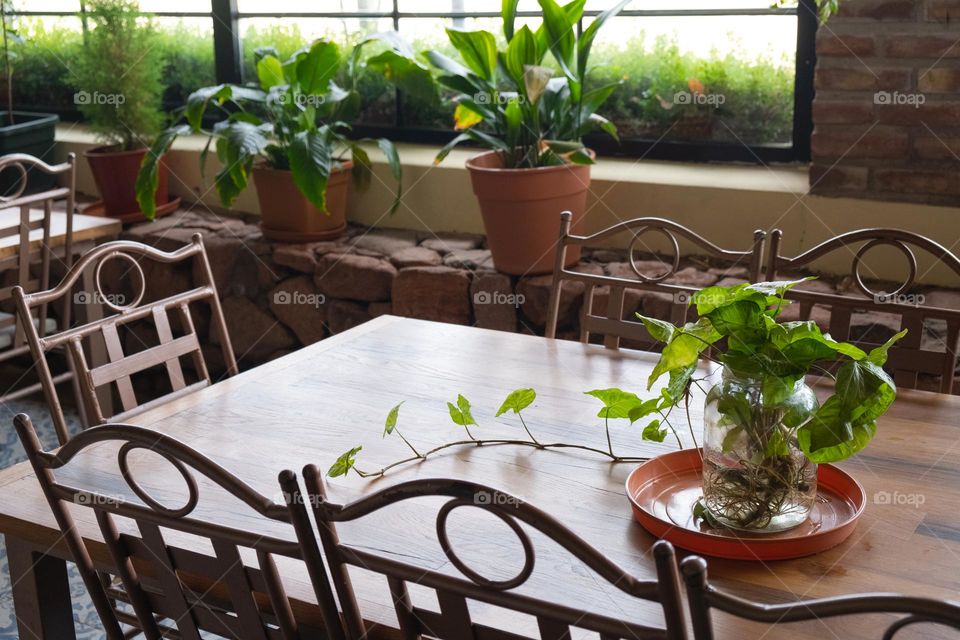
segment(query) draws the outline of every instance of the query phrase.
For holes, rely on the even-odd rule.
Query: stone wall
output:
[[[960,0],[842,0],[839,13],[819,30],[817,40],[816,95],[813,108],[814,131],[812,142],[811,190],[817,194],[952,205],[960,204],[960,180],[956,179],[960,162],[960,102],[956,93],[960,90]]]
[[[305,244],[274,244],[263,239],[257,226],[239,219],[181,212],[170,217],[127,229],[123,236],[171,251],[190,241],[194,233],[202,233],[223,306],[230,335],[241,369],[246,369],[355,326],[377,316],[388,314],[502,330],[542,334],[546,320],[551,276],[515,278],[495,271],[481,235],[418,235],[413,231],[351,227],[347,235],[334,241]],[[715,284],[730,285],[745,281],[747,270],[710,264],[699,258],[684,260],[668,282],[699,288]],[[146,270],[149,297],[154,299],[190,288],[199,279],[190,269],[170,272],[166,265],[155,265]],[[587,250],[577,270],[636,279],[624,253],[606,249]],[[564,282],[559,318],[560,338],[578,338],[578,320],[583,303],[583,284]],[[872,312],[853,316],[853,338],[882,342],[898,331],[898,318]],[[661,293],[629,291],[625,297],[624,318],[638,312],[669,320],[673,296]],[[851,279],[833,282],[821,279],[804,286],[828,292],[853,290]],[[651,255],[637,261],[638,268],[651,277],[664,273],[666,265]],[[955,292],[928,292],[931,304],[960,307],[960,296]],[[930,326],[924,338],[933,348],[942,343],[945,327]],[[605,312],[608,293],[603,286],[594,293],[594,312]],[[208,335],[209,317],[197,322],[204,343],[219,344],[218,336]],[[829,313],[815,307],[812,318],[826,329]],[[218,349],[212,345],[207,351],[212,369],[219,369]],[[796,307],[788,307],[783,319],[795,319]]]

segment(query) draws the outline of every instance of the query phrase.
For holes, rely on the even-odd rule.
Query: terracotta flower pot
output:
[[[344,161],[340,169],[335,170],[329,177],[326,196],[327,212],[320,211],[297,188],[290,171],[274,169],[263,165],[255,166],[252,172],[261,212],[261,226],[264,236],[272,240],[287,242],[301,242],[327,239],[341,236],[346,228],[346,206],[352,161]]]
[[[474,192],[479,200],[488,242],[494,264],[498,270],[513,275],[528,275],[552,273],[559,235],[560,215],[564,210],[573,212],[572,229],[575,234],[581,230],[586,210],[586,202],[590,181],[590,165],[569,165],[524,169],[504,169],[500,154],[490,151],[470,159],[465,163],[470,173]],[[580,257],[580,247],[570,247],[565,261],[568,266],[576,263]]]
[[[129,151],[118,151],[116,146],[101,146],[86,150],[84,154],[89,164],[103,203],[104,210],[108,216],[119,217],[138,212],[140,208],[136,200],[135,185],[141,162],[147,152],[146,148]],[[169,199],[167,184],[168,169],[162,160],[158,169],[158,186],[155,200],[158,207],[167,203]]]

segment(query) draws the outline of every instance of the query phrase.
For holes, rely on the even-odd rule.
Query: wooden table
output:
[[[122,228],[120,221],[113,218],[76,214],[73,217],[73,242],[78,245],[118,236]],[[63,247],[66,231],[66,214],[62,212],[53,212],[51,218],[50,246],[54,248]],[[19,248],[19,236],[11,235],[0,239],[0,260],[16,255]],[[0,209],[0,228],[10,228],[19,224],[20,216],[19,209]],[[31,251],[39,249],[43,234],[42,228],[31,232]],[[44,212],[38,208],[30,212],[31,221],[42,218]]]
[[[582,391],[613,386],[641,391],[656,356],[638,352],[613,352],[597,346],[385,316],[143,415],[138,422],[178,437],[219,462],[266,495],[277,495],[277,471],[314,462],[326,468],[344,449],[363,443],[359,465],[370,470],[406,455],[399,438],[381,439],[384,418],[391,407],[404,399],[399,425],[408,439],[424,448],[460,437],[445,404],[462,392],[473,403],[477,434],[489,437],[521,436],[521,427],[513,416],[492,417],[507,392],[530,385],[538,391],[536,403],[524,412],[529,427],[540,438],[604,446],[598,403]],[[721,586],[748,597],[770,601],[878,590],[957,599],[960,592],[960,398],[905,390],[881,424],[877,438],[861,456],[842,465],[865,485],[870,503],[853,536],[841,546],[811,558],[769,563],[710,560],[710,575]],[[333,500],[342,500],[413,477],[459,477],[492,484],[554,513],[580,536],[642,579],[654,576],[649,551],[654,540],[634,522],[622,486],[633,464],[612,464],[590,453],[542,451],[516,446],[464,447],[421,463],[400,468],[377,482],[352,476],[330,481]],[[67,554],[32,471],[23,463],[0,473],[0,532],[7,535],[18,615],[41,625],[28,631],[39,637],[71,638],[62,559]],[[554,547],[537,551],[537,571],[525,587],[592,610],[660,622],[658,608],[625,600],[599,578],[588,573]],[[397,507],[381,520],[343,526],[343,538],[448,571],[433,534],[435,504]],[[453,543],[469,562],[493,558],[505,574],[520,560],[515,539],[491,517],[481,514],[453,528]],[[124,490],[110,445],[100,445],[70,472],[77,481],[110,493]],[[789,626],[766,637],[865,638],[883,619],[875,617]],[[395,619],[385,584],[367,573],[355,578],[365,616],[388,630]],[[640,429],[619,421],[613,428],[615,449],[629,455],[655,455],[674,446],[641,442]],[[312,597],[302,566],[283,565],[280,572],[298,609],[310,608]],[[138,478],[150,477],[160,496],[181,481],[159,460],[142,460]],[[252,526],[247,512],[227,500],[205,506],[199,512],[224,523]],[[762,637],[765,628],[717,616],[721,638]],[[99,535],[90,510],[75,509],[80,528],[97,551]],[[890,495],[890,504],[875,503],[874,496]],[[698,427],[702,411],[696,406],[692,420]]]

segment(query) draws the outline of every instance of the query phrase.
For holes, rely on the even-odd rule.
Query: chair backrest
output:
[[[295,473],[287,471],[279,474],[286,505],[263,496],[215,462],[174,438],[135,425],[113,424],[89,428],[56,451],[44,451],[28,415],[20,414],[14,419],[18,434],[110,640],[122,640],[121,622],[138,626],[149,640],[170,637],[198,640],[200,628],[227,637],[263,640],[300,638],[303,623],[295,618],[275,560],[288,557],[305,564],[323,617],[322,630],[333,640],[344,638],[333,594]],[[118,472],[133,495],[99,493],[70,480],[58,480],[78,456],[91,455],[90,448],[117,445]],[[128,456],[139,449],[161,456],[170,464],[172,477],[183,477],[189,495],[184,506],[174,508],[163,504],[146,489],[143,481],[158,482],[160,473],[137,479]],[[209,480],[204,497],[224,509],[233,499],[247,507],[251,516],[243,516],[244,528],[236,528],[191,516],[201,500],[197,475]],[[72,504],[92,509],[110,558],[107,566],[96,566],[68,506]],[[178,532],[182,539],[197,537],[197,548],[212,548],[212,555],[168,544],[164,532]],[[122,591],[103,586],[98,569],[120,578]],[[116,612],[109,599],[114,598],[131,604],[133,615]],[[180,635],[168,635],[172,628]]]
[[[635,291],[665,294],[672,297],[669,321],[681,323],[689,319],[693,311],[688,305],[689,297],[699,288],[669,282],[680,266],[680,238],[691,243],[706,256],[721,261],[724,265],[745,267],[750,282],[759,281],[765,232],[756,230],[749,249],[741,251],[723,249],[687,228],[669,220],[651,217],[634,219],[619,223],[589,236],[578,236],[571,233],[571,214],[565,211],[561,216],[559,244],[550,295],[546,328],[546,337],[555,338],[563,283],[569,281],[584,283],[585,289],[580,318],[580,341],[588,342],[591,334],[604,335],[604,345],[610,348],[618,348],[622,339],[629,339],[634,347],[648,347],[656,344],[640,321],[632,318],[624,318],[625,291]],[[572,245],[595,246],[603,240],[626,233],[632,237],[627,250],[628,262],[638,279],[583,273],[565,267],[567,248]],[[666,239],[673,252],[671,265],[664,263],[664,270],[652,276],[638,268],[634,254],[644,245],[643,237],[648,233],[657,233]],[[609,294],[605,311],[600,315],[594,313],[594,295],[597,287],[609,287]]]
[[[16,247],[16,252],[8,257],[0,258],[0,272],[15,274],[17,285],[29,292],[43,290],[49,287],[51,264],[53,260],[61,260],[68,269],[72,261],[73,216],[75,203],[75,154],[69,153],[65,163],[51,165],[31,155],[17,153],[0,157],[0,175],[17,172],[16,189],[6,196],[0,195],[0,209],[18,213],[14,216],[4,216],[0,226],[0,244],[4,247]],[[17,316],[0,317],[0,331],[10,331],[10,327],[18,326],[7,347],[0,356],[1,361],[27,352],[23,330],[18,325]],[[51,225],[54,201],[65,200],[65,235],[63,241],[63,258],[58,258],[51,242]],[[28,172],[39,172],[51,175],[63,175],[64,185],[40,192],[25,195]],[[40,336],[46,331],[48,305],[44,304],[35,308],[32,322],[36,323]],[[0,303],[10,299],[15,285],[0,286]],[[69,324],[70,305],[64,305],[59,320],[62,325]]]
[[[713,609],[756,622],[778,625],[786,623],[862,614],[904,614],[904,616],[888,626],[881,637],[888,640],[905,627],[921,623],[941,624],[960,630],[960,605],[944,601],[886,593],[859,594],[807,600],[781,604],[760,604],[721,591],[709,583],[706,560],[697,556],[685,558],[681,566],[686,587],[695,640],[713,640],[714,636],[711,615]],[[786,630],[769,634],[770,638],[786,636]]]
[[[476,483],[450,479],[426,479],[404,482],[342,506],[328,502],[323,476],[314,465],[304,468],[305,485],[342,610],[348,637],[354,640],[367,637],[347,567],[359,567],[386,578],[403,637],[412,640],[424,635],[441,640],[461,640],[465,638],[488,638],[494,640],[523,640],[531,636],[498,627],[505,624],[499,614],[489,625],[471,619],[469,603],[484,604],[534,618],[540,634],[532,636],[543,640],[569,638],[573,629],[592,631],[605,639],[642,638],[685,638],[685,632],[674,551],[669,542],[659,541],[653,547],[658,579],[644,582],[629,574],[545,512],[510,495]],[[659,604],[663,612],[664,626],[652,626],[591,611],[518,591],[533,573],[536,551],[524,525],[548,538],[607,583],[632,598]],[[341,542],[336,523],[354,521],[397,503],[428,497],[450,497],[439,509],[436,519],[436,536],[445,558],[462,576],[452,575],[415,565],[359,546]],[[496,516],[512,530],[523,547],[523,566],[514,577],[504,580],[491,580],[465,563],[450,544],[447,522],[452,510],[466,506],[476,507]],[[408,585],[430,589],[436,596],[440,612],[414,605]],[[553,585],[562,585],[574,577],[574,569],[563,575],[549,574]],[[490,561],[485,568],[496,566]]]
[[[939,376],[939,390],[944,393],[960,393],[960,389],[955,389],[958,342],[960,335],[960,309],[947,309],[924,304],[923,297],[910,295],[916,283],[918,264],[915,250],[926,252],[938,263],[960,277],[960,259],[946,248],[932,240],[916,233],[896,229],[873,228],[853,231],[833,237],[794,257],[780,256],[782,233],[779,229],[772,231],[767,266],[767,279],[775,280],[784,272],[807,270],[818,260],[835,252],[852,256],[850,277],[857,287],[857,292],[840,294],[794,289],[788,292],[787,297],[800,305],[800,319],[809,320],[815,306],[829,310],[829,332],[834,339],[859,343],[868,348],[883,340],[865,341],[851,334],[853,316],[861,312],[874,312],[899,316],[900,329],[908,329],[908,334],[890,350],[887,368],[892,371],[896,385],[906,388],[918,388],[921,375]],[[864,257],[872,248],[886,246],[896,249],[906,258],[907,270],[900,285],[893,291],[875,291],[870,289],[862,272]],[[923,346],[924,323],[933,320],[945,323],[943,351],[935,350]]]
[[[28,294],[19,287],[13,289],[20,319],[28,318],[32,309],[70,295],[77,281],[87,269],[93,270],[96,291],[85,293],[115,313],[99,320],[63,329],[51,335],[40,336],[30,322],[24,323],[28,343],[37,366],[61,445],[68,440],[66,424],[46,358],[46,353],[55,348],[65,348],[78,378],[80,393],[89,412],[90,423],[103,424],[109,419],[120,421],[208,385],[211,381],[189,305],[202,301],[208,302],[211,312],[212,329],[218,332],[227,374],[236,375],[237,367],[210,267],[200,234],[195,234],[191,243],[173,252],[164,252],[138,242],[120,241],[102,244],[83,255],[55,288]],[[139,260],[151,260],[170,265],[190,260],[199,261],[202,282],[193,288],[147,304],[141,304],[148,286]],[[139,281],[128,304],[120,304],[102,287],[102,268],[112,260],[122,260]],[[130,376],[161,365],[165,368],[171,391],[146,402],[139,402]],[[158,344],[135,353],[125,354],[119,330],[139,320],[153,325]],[[88,363],[83,343],[95,338],[103,341],[108,359],[107,363]],[[98,388],[115,386],[122,410],[116,413],[101,405],[96,392]],[[197,381],[188,383],[181,363],[181,357],[191,357]],[[175,313],[181,335],[175,337],[169,314]]]

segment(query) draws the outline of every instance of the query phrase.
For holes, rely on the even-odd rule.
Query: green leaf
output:
[[[865,448],[877,431],[875,421],[854,426],[846,418],[839,396],[831,396],[821,407],[810,421],[798,430],[797,437],[800,448],[811,461],[818,463],[836,462],[850,457]]]
[[[355,465],[357,454],[362,450],[362,446],[357,446],[342,454],[329,469],[327,473],[328,477],[337,477],[346,475]]]
[[[671,339],[664,348],[656,365],[648,380],[648,390],[665,373],[677,369],[685,369],[696,365],[701,353],[711,345],[722,337],[711,324],[709,318],[702,317],[695,323],[687,323],[683,328],[675,330]]]
[[[721,451],[724,453],[728,453],[732,451],[739,437],[744,431],[744,427],[740,426],[735,426],[729,430],[728,430],[723,439],[721,446]]]
[[[501,13],[503,17],[503,30],[505,38],[508,43],[514,38],[514,29],[516,16],[519,0],[502,0],[502,4]]]
[[[271,55],[260,58],[256,65],[259,82],[262,89],[267,90],[275,86],[285,84],[285,79],[282,64],[278,58]]]
[[[218,123],[214,128],[214,134],[217,138],[216,149],[223,168],[217,175],[215,181],[217,190],[223,205],[229,207],[246,187],[253,161],[269,143],[268,137],[271,133],[271,126],[267,124],[258,125],[243,121],[229,121]]]
[[[580,0],[575,0],[562,9],[554,0],[538,0],[543,13],[543,26],[546,36],[546,44],[566,76],[574,81],[580,77],[575,75],[574,68],[575,43],[576,39],[574,28],[582,12],[584,2]],[[579,5],[579,15],[575,17],[565,9],[569,7],[574,9]]]
[[[631,423],[632,424],[646,417],[658,410],[661,398],[656,397],[642,402],[637,406],[629,410],[628,417]]]
[[[519,88],[525,88],[524,79],[527,67],[536,67],[539,63],[538,52],[535,35],[525,24],[510,42],[504,56],[504,65],[508,73]],[[531,102],[536,102],[537,98],[527,95]]]
[[[578,75],[581,79],[586,77],[588,66],[589,55],[594,41],[599,30],[608,20],[616,16],[632,0],[622,0],[618,4],[601,13],[584,29],[577,42],[577,69]]]
[[[329,130],[315,130],[313,131],[300,131],[291,140],[288,153],[293,180],[300,191],[309,201],[321,211],[329,215],[326,206],[327,183],[332,167],[331,146],[327,136]]]
[[[384,428],[383,437],[392,434],[396,427],[401,406],[406,401],[402,401],[391,409],[386,419]]]
[[[386,158],[392,175],[397,184],[397,189],[395,195],[394,201],[389,212],[392,216],[400,206],[403,193],[403,169],[397,148],[390,139],[380,138],[377,141],[378,146]]]
[[[643,440],[658,442],[663,442],[667,434],[667,429],[660,429],[660,420],[656,419],[651,422],[643,429],[642,436]]]
[[[471,413],[471,406],[468,400],[462,395],[458,395],[457,404],[447,403],[450,416],[453,422],[460,426],[477,425]]]
[[[446,32],[450,41],[460,54],[467,66],[479,76],[488,81],[493,81],[497,63],[496,40],[492,34],[486,31],[469,31],[447,28]]]
[[[602,418],[611,419],[630,418],[630,412],[637,407],[641,406],[642,402],[637,395],[617,388],[612,388],[608,389],[600,389],[589,391],[584,393],[600,400],[605,407],[599,411],[598,417]]]
[[[321,95],[327,91],[331,81],[336,75],[339,70],[341,62],[340,54],[338,45],[334,42],[326,40],[319,40],[312,44],[308,52],[297,60],[295,68],[296,78],[305,94]]]
[[[515,390],[508,395],[496,413],[496,418],[510,410],[518,414],[533,403],[536,397],[536,391],[532,388],[525,388]]]
[[[442,162],[446,158],[456,145],[471,140],[470,136],[464,133],[457,136],[445,145],[437,154],[433,162],[436,165]]]
[[[641,320],[653,339],[659,342],[666,343],[670,341],[673,335],[675,327],[671,323],[658,319],[650,317],[637,313],[637,318]]]
[[[367,61],[368,66],[381,72],[385,78],[412,97],[429,102],[435,102],[437,98],[437,87],[429,70],[412,57],[406,57],[394,50],[387,50],[375,56],[370,57]]]
[[[882,345],[871,350],[866,359],[871,363],[881,367],[886,363],[888,356],[888,352],[891,347],[909,332],[906,328],[892,337]]]
[[[135,187],[136,198],[141,210],[148,220],[153,220],[156,212],[156,195],[159,179],[159,168],[160,160],[178,136],[188,134],[191,130],[188,125],[179,125],[164,130],[157,138],[144,156],[136,178]]]

